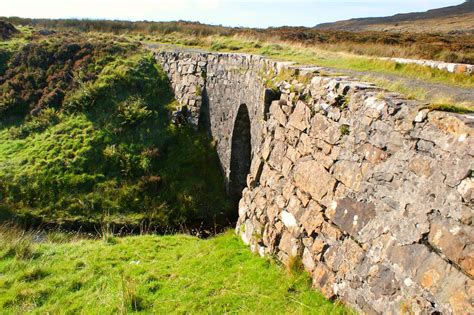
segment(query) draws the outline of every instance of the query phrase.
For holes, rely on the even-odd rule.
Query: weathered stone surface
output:
[[[331,218],[333,222],[337,224],[342,230],[352,235],[356,236],[359,231],[363,229],[368,222],[374,218],[376,214],[374,205],[371,203],[361,202],[348,198],[343,198],[345,199],[338,200],[336,210],[333,217]]]
[[[363,249],[354,241],[350,238],[344,239],[344,241],[338,253],[340,257],[340,263],[338,267],[338,272],[342,277],[351,278],[355,277],[355,275],[351,275],[354,269],[354,266],[358,266],[364,258],[365,253]]]
[[[396,294],[399,289],[400,289],[400,285],[396,279],[395,274],[392,270],[385,266],[377,266],[375,273],[371,278],[370,283],[372,288],[371,292],[372,291],[376,299],[382,298],[382,296],[386,297],[390,297]]]
[[[268,159],[268,164],[272,166],[273,168],[277,170],[281,170],[283,158],[285,157],[287,151],[288,145],[286,144],[282,141],[276,141],[270,154],[269,161]]]
[[[387,152],[376,147],[370,144],[366,143],[359,150],[369,162],[374,164],[378,164],[382,162],[388,158],[388,154]]]
[[[327,298],[331,298],[335,295],[333,287],[335,282],[335,278],[334,274],[327,266],[322,263],[318,263],[313,273],[313,285],[319,289]]]
[[[311,154],[313,151],[313,146],[311,138],[305,133],[304,133],[300,136],[300,140],[297,147],[298,150],[301,155],[304,156]]]
[[[454,262],[459,266],[467,273],[474,277],[474,228],[471,226],[464,226],[439,217],[431,222],[431,227],[428,239],[431,244],[445,255],[450,260]]]
[[[313,152],[313,156],[317,162],[318,161],[325,169],[329,170],[332,165],[333,165],[333,160],[328,156],[321,152],[323,151]]]
[[[362,181],[362,174],[360,165],[356,162],[348,161],[338,161],[334,166],[333,171],[334,177],[338,180],[342,182],[346,186],[356,191],[360,190],[360,186]]]
[[[299,221],[304,211],[301,202],[298,197],[293,195],[294,196],[291,196],[288,202],[288,204],[286,208],[289,213],[290,213]]]
[[[260,181],[260,177],[262,173],[264,163],[260,156],[255,156],[252,160],[249,177],[247,184],[250,187],[254,187]]]
[[[282,109],[279,101],[273,101],[270,107],[270,114],[278,121],[280,125],[285,126],[287,122],[287,117],[285,113],[284,113]]]
[[[462,197],[465,202],[468,203],[474,203],[474,178],[472,177],[468,177],[461,181],[462,182],[458,185],[457,190]]]
[[[294,178],[295,186],[305,192],[309,193],[314,200],[320,201],[328,192],[333,190],[335,185],[335,181],[324,168],[317,161],[312,160],[310,161],[305,161],[297,163],[295,167],[294,174]]]
[[[301,154],[292,146],[288,146],[287,149],[286,153],[286,157],[287,157],[293,162],[294,162],[300,158]]]
[[[285,253],[287,257],[296,257],[298,256],[301,244],[300,243],[296,238],[294,238],[292,234],[287,232],[284,232],[280,241],[279,248]]]
[[[327,118],[320,114],[316,114],[313,118],[311,122],[312,125],[311,128],[310,136],[323,140],[330,144],[334,144],[341,138],[341,133],[339,125],[336,123],[327,119]]]
[[[427,247],[423,245],[419,244],[415,244],[402,246],[397,244],[389,244],[389,248],[387,250],[387,257],[390,262],[402,270],[408,277],[413,278],[416,276],[417,271],[424,263],[430,255],[430,253]]]
[[[285,211],[282,211],[281,214],[281,219],[284,225],[288,228],[294,228],[298,226],[298,223],[294,215],[289,212]]]
[[[303,227],[308,235],[312,235],[315,232],[319,232],[322,225],[324,221],[324,217],[322,212],[322,208],[316,202],[312,201],[308,207],[304,212],[301,218],[301,222]]]
[[[306,268],[304,269],[310,273],[312,273],[314,270],[315,266],[315,262],[313,257],[309,249],[305,247],[303,253],[302,260],[303,266]]]
[[[426,119],[429,112],[429,110],[428,109],[424,109],[420,111],[419,111],[415,118],[414,117],[414,122],[416,123],[420,123],[424,121]]]
[[[269,136],[268,138],[266,138],[261,150],[262,154],[262,159],[266,161],[269,158],[272,147],[272,140]]]
[[[295,109],[291,115],[288,122],[288,125],[293,127],[301,131],[302,131],[306,130],[309,126],[310,115],[310,111],[308,107],[304,102],[300,101],[298,101],[296,105]]]
[[[408,166],[409,170],[413,172],[419,176],[429,177],[431,175],[432,171],[431,172],[430,162],[425,158],[419,157],[415,157],[410,161]]]

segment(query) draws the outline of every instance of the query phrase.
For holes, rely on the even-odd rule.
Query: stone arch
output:
[[[246,187],[246,179],[250,169],[251,159],[251,126],[249,112],[246,104],[240,104],[234,123],[232,135],[230,167],[229,183],[228,187],[229,195],[234,206],[237,207],[242,194],[242,190]]]

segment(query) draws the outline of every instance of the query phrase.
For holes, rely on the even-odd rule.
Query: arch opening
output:
[[[264,112],[263,114],[265,122],[268,119],[271,103],[276,100],[279,100],[281,96],[281,92],[271,89],[267,89],[265,90],[264,99]]]
[[[202,90],[202,95],[201,93],[202,100],[198,121],[198,129],[207,132],[210,136],[211,134],[211,124],[210,117],[209,98],[206,86],[204,86]]]
[[[233,207],[236,209],[242,196],[242,191],[246,186],[246,182],[247,176],[250,170],[251,158],[251,127],[249,113],[246,104],[241,104],[238,110],[234,125],[232,136],[230,168],[229,183],[228,188],[229,194]],[[236,220],[238,216],[238,211],[234,211],[235,217]]]

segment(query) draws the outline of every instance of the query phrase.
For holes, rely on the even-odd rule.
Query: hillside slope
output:
[[[474,0],[468,0],[460,5],[430,10],[425,12],[416,12],[404,14],[398,14],[387,17],[378,17],[353,19],[329,23],[320,24],[315,27],[318,29],[343,30],[352,31],[391,31],[414,32],[437,32],[470,33],[474,33]]]
[[[310,278],[300,270],[294,268],[292,274],[288,274],[273,261],[255,255],[231,232],[205,240],[185,235],[159,236],[148,235],[122,238],[108,237],[103,240],[57,240],[66,236],[59,234],[16,234],[10,230],[3,230],[0,226],[0,314],[126,314],[131,313],[154,314],[262,314],[353,314],[349,309],[327,300],[318,292],[311,290]],[[32,243],[32,239],[42,239],[42,243]]]
[[[163,230],[187,226],[200,226],[204,221],[213,226],[218,221],[227,224],[227,204],[223,179],[215,150],[207,134],[197,133],[187,126],[177,126],[169,121],[169,112],[176,104],[169,89],[167,78],[151,54],[141,50],[132,42],[112,36],[84,36],[72,33],[58,33],[51,36],[34,36],[16,44],[12,41],[0,42],[0,130],[0,219],[16,219],[34,225],[48,223],[94,231],[98,225],[105,223],[132,228],[144,225]]]

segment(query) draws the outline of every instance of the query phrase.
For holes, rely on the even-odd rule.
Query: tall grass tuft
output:
[[[35,251],[34,238],[40,236],[36,233],[22,230],[14,225],[2,225],[0,228],[0,258],[14,257],[18,259],[24,260],[33,258]]]
[[[292,275],[301,275],[304,271],[305,270],[302,262],[302,258],[299,256],[290,256],[288,259],[288,261],[286,263],[287,272]]]
[[[135,312],[144,310],[146,307],[146,303],[144,299],[140,297],[138,293],[137,284],[133,278],[129,276],[122,272],[121,278],[122,292],[122,302],[120,312],[122,314],[127,314],[129,309]]]

